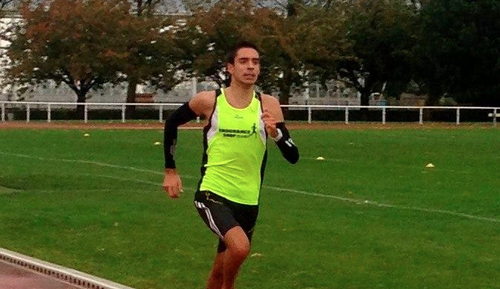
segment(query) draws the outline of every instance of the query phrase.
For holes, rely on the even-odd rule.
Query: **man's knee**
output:
[[[230,248],[228,248],[230,251],[233,257],[238,259],[242,260],[246,259],[250,252],[250,248],[249,244],[239,244],[236,246],[234,246]]]
[[[224,242],[226,246],[226,250],[230,250],[229,251],[233,258],[237,258],[238,259],[243,260],[249,255],[250,251],[250,243],[248,238],[244,232],[241,227],[235,227],[226,234]]]

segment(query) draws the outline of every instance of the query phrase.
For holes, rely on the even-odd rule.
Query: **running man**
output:
[[[267,157],[267,139],[271,138],[277,145],[285,159],[293,164],[299,160],[299,153],[284,123],[284,117],[278,100],[272,96],[255,92],[254,87],[260,72],[260,55],[256,46],[248,42],[240,42],[228,54],[226,68],[230,75],[230,86],[224,89],[197,93],[191,100],[183,105],[170,116],[165,125],[164,139],[165,167],[164,189],[172,199],[178,198],[182,190],[182,183],[176,168],[174,158],[178,127],[183,124],[199,116],[207,119],[208,123],[204,128],[204,151],[200,182],[196,192],[194,204],[204,222],[220,239],[214,263],[207,282],[207,289],[233,289],[239,269],[250,252],[250,244],[259,209],[259,198]]]

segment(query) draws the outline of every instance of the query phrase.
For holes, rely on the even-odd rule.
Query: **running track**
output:
[[[15,265],[9,264],[0,260],[0,288],[3,289],[79,289],[84,287],[77,287],[73,285],[67,284],[54,278],[42,275]]]

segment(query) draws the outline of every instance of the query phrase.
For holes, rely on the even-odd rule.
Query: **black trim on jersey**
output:
[[[196,119],[197,115],[191,109],[188,102],[186,102],[180,107],[172,113],[165,123],[164,130],[164,148],[165,168],[175,168],[174,154],[177,141],[178,131],[178,126],[179,126],[188,122],[191,120]]]
[[[200,169],[201,177],[198,184],[198,190],[200,189],[203,179],[205,175],[206,169],[205,165],[207,164],[208,160],[207,149],[208,151],[208,132],[210,129],[212,125],[212,118],[213,114],[215,111],[217,103],[218,97],[222,94],[222,90],[218,88],[215,92],[215,96],[214,105],[212,109],[212,111],[209,117],[208,116],[208,121],[207,125],[203,128],[203,149],[202,164]]]
[[[261,181],[260,188],[261,190],[264,182],[265,171],[267,163],[268,152],[267,143],[268,134],[267,133],[267,129],[266,131],[264,127],[265,137],[266,137],[265,142],[266,146],[265,144],[266,149],[265,150],[264,155],[261,166]],[[264,111],[261,93],[260,92],[256,92],[256,96],[255,97],[259,100],[260,104],[261,113],[265,112]],[[260,204],[260,200],[261,194],[259,194],[259,199],[258,201]]]
[[[289,162],[294,165],[299,159],[299,154],[298,149],[293,142],[287,129],[284,122],[280,122],[276,124],[277,129],[281,130],[282,135],[281,139],[278,141],[276,143],[281,152],[282,156]]]
[[[261,105],[261,110],[262,108],[262,102],[261,93],[259,92],[255,92],[255,97],[260,101]]]
[[[267,146],[266,144],[266,149],[264,155],[261,166],[261,178],[260,189],[261,191],[264,181],[264,179],[267,162],[268,154]],[[260,205],[260,199],[261,195],[259,192],[259,197],[258,202]]]

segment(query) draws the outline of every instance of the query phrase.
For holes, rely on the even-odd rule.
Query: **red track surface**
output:
[[[0,261],[0,289],[82,289],[78,287],[64,283],[56,279],[50,277],[46,277],[40,274],[24,269],[23,268]]]

